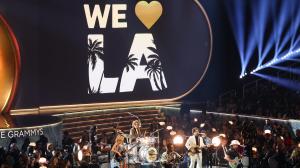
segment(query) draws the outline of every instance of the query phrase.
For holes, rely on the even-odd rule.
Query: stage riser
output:
[[[118,128],[124,132],[128,134],[131,127],[132,121],[138,119],[130,114],[132,114],[139,117],[141,121],[142,125],[142,131],[149,130],[151,126],[151,124],[166,120],[157,108],[145,108],[141,109],[125,110],[123,109],[109,110],[108,112],[102,111],[96,111],[84,113],[85,112],[76,113],[65,115],[59,115],[63,120],[63,131],[68,131],[71,137],[77,140],[82,136],[83,132],[89,130],[90,126],[95,125],[97,126],[97,134],[106,133],[104,134],[108,136],[113,133],[113,126],[118,124]]]

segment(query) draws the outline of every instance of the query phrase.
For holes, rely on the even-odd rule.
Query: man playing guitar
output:
[[[202,155],[201,148],[207,147],[204,145],[203,138],[200,136],[199,129],[196,127],[192,129],[192,131],[193,135],[189,137],[185,145],[185,146],[189,151],[190,160],[191,160],[189,168],[194,168],[197,161],[197,168],[201,168],[202,166]]]
[[[242,167],[240,160],[241,155],[238,153],[238,149],[240,145],[240,142],[237,140],[232,140],[230,145],[230,149],[225,153],[225,157],[224,159],[228,161],[229,165],[230,168],[237,168]]]
[[[163,153],[161,157],[161,162],[162,168],[176,168],[178,167],[180,162],[183,158],[183,157],[176,152],[175,153],[173,144],[169,143],[166,146],[166,152]]]

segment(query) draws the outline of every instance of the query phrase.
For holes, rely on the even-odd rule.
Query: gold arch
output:
[[[9,111],[10,109],[11,104],[14,97],[19,77],[20,65],[20,54],[18,44],[16,39],[11,29],[8,24],[3,17],[3,16],[0,15],[0,113],[4,113]]]

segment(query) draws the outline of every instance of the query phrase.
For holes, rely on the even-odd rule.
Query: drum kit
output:
[[[147,136],[145,137],[137,138],[136,142],[131,144],[130,143],[126,144],[127,149],[131,149],[128,153],[128,163],[131,164],[139,163],[144,164],[152,164],[158,161],[158,157],[159,151],[158,152],[159,146],[159,138],[157,137],[151,136]],[[133,137],[132,136],[128,134],[122,134],[127,140],[128,143],[129,141],[129,139]],[[135,144],[138,143],[138,145]]]

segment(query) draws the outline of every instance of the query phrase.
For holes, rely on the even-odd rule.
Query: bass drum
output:
[[[156,148],[147,146],[144,146],[140,148],[139,153],[139,158],[142,163],[151,163],[155,162],[158,158],[158,152]]]

